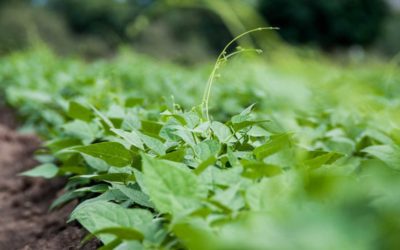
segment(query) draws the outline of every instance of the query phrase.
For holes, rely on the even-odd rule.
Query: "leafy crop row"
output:
[[[300,59],[292,54],[272,54],[269,63],[253,58],[234,61],[221,71],[222,77],[215,82],[210,104],[210,120],[204,113],[199,97],[209,68],[188,69],[153,61],[142,56],[123,52],[115,61],[86,64],[74,59],[59,59],[43,49],[13,55],[1,61],[0,78],[7,102],[17,108],[26,121],[26,129],[32,127],[49,140],[37,156],[42,165],[23,174],[43,177],[68,176],[64,194],[53,203],[54,209],[73,199],[82,201],[70,216],[104,243],[103,249],[384,249],[396,249],[400,244],[397,234],[400,229],[399,177],[400,161],[400,117],[399,111],[400,76],[396,65],[370,61],[340,66],[316,55],[309,55],[313,59]]]

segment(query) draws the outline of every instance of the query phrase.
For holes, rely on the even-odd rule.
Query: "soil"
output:
[[[79,249],[95,249],[100,245],[95,241],[90,242],[84,246],[80,247],[81,240],[86,236],[87,232],[76,223],[67,224],[66,222],[70,213],[76,204],[73,202],[60,209],[53,211],[49,211],[49,206],[56,197],[62,193],[63,184],[65,183],[65,179],[56,179],[48,180],[37,178],[33,178],[18,176],[18,173],[31,168],[37,163],[33,157],[34,153],[40,146],[41,142],[35,135],[23,135],[16,132],[15,128],[17,124],[14,118],[13,112],[8,109],[0,108],[0,250],[15,250],[19,249],[28,250],[38,249],[42,250]]]

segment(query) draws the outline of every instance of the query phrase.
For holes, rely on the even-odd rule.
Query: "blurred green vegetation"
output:
[[[287,41],[295,43],[309,43],[320,46],[324,48],[334,48],[339,46],[362,45],[366,45],[370,44],[380,35],[384,21],[388,14],[388,7],[386,2],[382,0],[346,0],[324,1],[294,0],[265,0],[260,2],[260,10],[263,15],[269,22],[272,26],[282,27],[280,32]]]
[[[63,54],[74,54],[89,58],[107,57],[113,55],[121,45],[127,45],[149,54],[182,62],[196,62],[206,60],[218,53],[228,41],[241,32],[260,26],[276,26],[281,27],[277,34],[271,33],[243,39],[241,46],[257,43],[257,47],[272,49],[286,42],[305,45],[332,51],[357,45],[372,49],[379,54],[392,56],[400,50],[398,32],[399,22],[395,11],[391,11],[384,0],[321,1],[293,0],[252,0],[240,1],[184,0],[178,1],[156,0],[101,0],[71,1],[57,0],[17,0],[15,1],[1,1],[0,6],[0,54],[28,47],[37,40],[42,40],[55,50]]]

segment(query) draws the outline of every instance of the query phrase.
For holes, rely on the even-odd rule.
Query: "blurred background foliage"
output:
[[[203,61],[215,56],[232,37],[246,30],[259,26],[272,26],[281,28],[276,34],[269,32],[255,39],[245,38],[242,44],[258,42],[259,46],[270,49],[286,43],[307,46],[333,53],[351,50],[355,48],[372,51],[379,55],[392,56],[400,50],[400,37],[399,32],[400,22],[398,6],[387,0],[341,0],[329,1],[307,0],[233,0],[226,1],[198,0],[61,0],[0,0],[0,54],[5,54],[12,51],[25,48],[38,41],[44,42],[59,53],[82,55],[89,59],[112,56],[121,45],[132,47],[136,50],[160,57],[186,63]]]

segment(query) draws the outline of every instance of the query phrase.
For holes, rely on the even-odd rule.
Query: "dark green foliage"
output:
[[[111,44],[115,44],[125,40],[127,37],[126,30],[128,26],[136,17],[140,9],[140,7],[135,0],[121,1],[97,0],[85,0],[87,1],[75,0],[66,1],[62,0],[50,0],[50,6],[64,16],[71,27],[76,32],[82,34],[93,34],[98,35],[105,39]]]
[[[383,0],[334,0],[330,1],[318,0],[260,0],[260,11],[272,26],[276,26],[281,28],[280,32],[284,38],[290,42],[316,44],[326,48],[331,48],[337,46],[347,46],[355,44],[359,44],[363,45],[370,44],[380,33],[384,19],[388,13],[386,2]]]
[[[48,44],[57,51],[63,53],[67,52],[72,46],[72,40],[64,21],[53,13],[43,8],[37,7],[33,7],[27,4],[23,4],[18,2],[18,4],[6,4],[0,7],[0,55],[15,50],[24,49],[35,43],[44,42]]]

